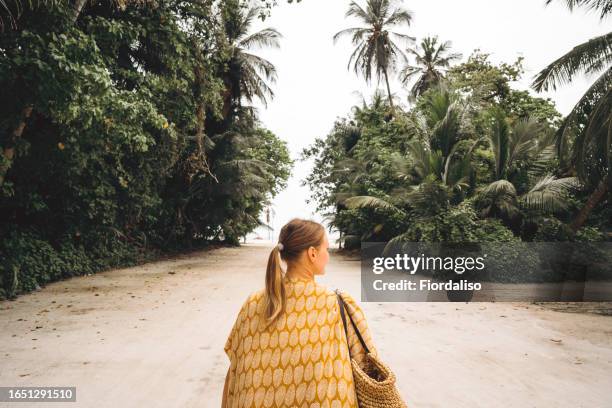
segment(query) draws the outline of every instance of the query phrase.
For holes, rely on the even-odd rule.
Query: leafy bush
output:
[[[162,251],[181,251],[221,239],[232,245],[257,226],[262,208],[284,187],[292,164],[286,144],[260,124],[255,111],[242,106],[242,99],[267,93],[264,78],[243,78],[260,70],[234,64],[249,62],[236,56],[238,40],[232,27],[248,27],[242,2],[232,1],[195,3],[186,8],[183,2],[129,2],[125,4],[82,2],[83,8],[76,11],[69,2],[25,3],[17,11],[18,18],[0,34],[0,143],[2,154],[11,149],[14,155],[0,154],[0,241],[2,292],[7,298],[62,278],[89,273],[113,267],[133,265]],[[1,20],[13,5],[9,2],[0,9]]]

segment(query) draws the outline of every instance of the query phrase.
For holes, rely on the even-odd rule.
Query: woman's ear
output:
[[[313,262],[316,256],[316,248],[312,246],[310,247],[309,247],[307,251],[309,259],[311,259]]]

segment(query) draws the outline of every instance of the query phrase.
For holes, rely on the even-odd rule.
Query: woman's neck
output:
[[[286,274],[285,274],[287,278],[300,279],[314,280],[314,276],[315,276],[313,272],[304,268],[296,267],[288,267]]]

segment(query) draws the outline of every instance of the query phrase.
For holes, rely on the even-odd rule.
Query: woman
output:
[[[341,320],[336,293],[315,282],[315,276],[324,274],[329,257],[329,244],[325,228],[317,222],[295,218],[281,228],[278,244],[269,256],[264,289],[252,293],[243,304],[225,345],[230,364],[224,387],[222,408],[279,407],[301,407],[358,408],[357,404],[348,347],[353,359],[363,367],[365,360],[365,352],[352,326],[347,324],[348,343]],[[373,355],[377,354],[371,338],[363,312],[351,296],[341,291],[341,295],[367,346]],[[280,259],[287,263],[286,274],[281,270]]]

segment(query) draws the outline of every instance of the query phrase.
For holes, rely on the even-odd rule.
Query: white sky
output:
[[[352,106],[362,103],[360,93],[368,100],[374,89],[375,81],[369,88],[363,79],[347,69],[348,59],[352,50],[350,38],[340,39],[335,46],[331,37],[341,29],[360,25],[354,20],[344,18],[349,0],[303,0],[299,3],[288,4],[285,0],[278,0],[279,6],[272,9],[272,15],[263,22],[257,21],[254,28],[274,27],[283,34],[280,50],[256,50],[255,53],[270,60],[277,67],[278,79],[273,86],[276,96],[266,108],[259,106],[260,117],[264,125],[288,143],[292,158],[296,159],[303,148],[309,145],[318,137],[324,137],[331,129],[336,118],[346,116]],[[420,39],[428,35],[438,35],[441,40],[452,40],[453,51],[462,53],[464,61],[476,47],[490,54],[494,63],[514,61],[518,55],[525,57],[526,74],[517,87],[526,90],[534,75],[549,63],[580,43],[609,31],[612,26],[611,18],[600,23],[598,15],[578,9],[572,13],[562,6],[563,0],[545,7],[545,0],[404,0],[403,7],[414,13],[411,26],[396,30]],[[300,182],[310,173],[311,163],[297,162],[287,188],[274,199],[276,238],[282,226],[294,216],[322,221],[321,215],[314,213],[315,204],[306,205],[305,200],[311,196],[308,187],[300,187]],[[566,114],[587,88],[591,78],[581,78],[570,85],[542,95],[552,98],[561,114]],[[407,92],[395,81],[391,83],[391,90],[405,103]],[[330,246],[336,246],[333,240],[337,235],[330,233]],[[364,5],[366,0],[357,0],[359,4]]]

